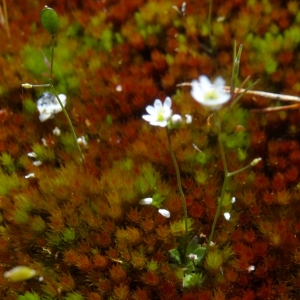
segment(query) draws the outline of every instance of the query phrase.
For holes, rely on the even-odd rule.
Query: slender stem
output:
[[[84,163],[84,157],[80,147],[77,141],[77,137],[73,126],[68,114],[64,106],[61,101],[57,92],[53,85],[51,83],[51,87],[55,96],[57,99],[63,111],[65,116],[67,119],[69,125],[71,129],[72,134],[77,146],[77,148],[80,154],[83,165],[85,166]]]
[[[228,171],[225,153],[224,147],[222,142],[221,131],[221,121],[217,113],[216,116],[216,120],[218,128],[218,141],[220,149],[224,172],[224,180],[221,193],[220,199],[218,203],[218,207],[214,219],[211,231],[207,245],[205,252],[204,257],[208,254],[214,233],[217,221],[220,214],[225,194],[228,184],[230,174]]]
[[[212,6],[213,0],[208,1],[210,2],[209,7],[208,25],[208,34],[210,42],[210,47],[212,47],[212,40],[211,29],[212,25],[211,27],[212,11]]]
[[[223,201],[228,183],[229,177],[225,175],[223,184],[222,189],[221,196],[218,205],[217,211],[215,215],[211,231],[208,242],[206,248],[205,252],[204,257],[208,254],[214,233],[217,221],[221,211]]]
[[[78,142],[77,139],[77,137],[74,128],[67,112],[59,97],[57,92],[53,85],[53,80],[52,76],[53,72],[53,68],[54,50],[54,46],[55,34],[52,34],[52,45],[51,55],[50,74],[50,84],[49,84],[52,89],[54,94],[58,101],[61,107],[71,129],[71,130],[75,143],[80,154],[83,166],[85,167],[84,161],[84,157]]]
[[[51,53],[51,57],[50,72],[50,79],[52,83],[53,66],[54,52],[54,46],[55,34],[52,34],[52,44],[51,49],[52,47]]]
[[[187,259],[186,258],[186,254],[188,241],[188,229],[187,218],[188,220],[187,214],[187,210],[185,197],[183,192],[182,187],[180,173],[176,158],[171,144],[170,133],[170,132],[167,128],[167,136],[169,148],[172,160],[175,168],[177,181],[178,188],[182,202],[184,212],[185,230],[185,240],[184,245],[183,260]]]

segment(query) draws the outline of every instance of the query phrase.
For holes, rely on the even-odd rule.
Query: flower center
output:
[[[218,99],[218,95],[214,89],[213,89],[209,91],[204,95],[204,99],[209,101],[213,100],[217,100]]]
[[[164,121],[165,121],[164,112],[164,110],[162,109],[160,109],[157,114],[157,121],[161,122]]]

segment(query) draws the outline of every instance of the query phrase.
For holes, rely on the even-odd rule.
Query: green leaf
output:
[[[194,250],[193,254],[197,255],[197,259],[195,259],[195,264],[198,265],[202,260],[204,256],[206,248],[205,247],[201,247],[199,246],[198,248]]]
[[[181,264],[181,261],[179,251],[176,249],[172,249],[168,252],[170,252],[171,257],[175,260],[180,264]]]
[[[196,236],[194,236],[192,240],[190,242],[187,247],[187,252],[186,250],[187,255],[191,254],[191,253],[195,254],[194,252],[198,247],[198,237]]]
[[[46,5],[42,11],[40,16],[41,22],[44,28],[52,35],[56,33],[59,23],[59,19],[58,15],[54,9],[50,8],[47,6]]]

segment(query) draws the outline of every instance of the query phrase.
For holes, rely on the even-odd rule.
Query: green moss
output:
[[[26,99],[23,104],[24,109],[27,113],[32,114],[36,112],[36,104],[33,100],[29,99]]]
[[[15,168],[14,161],[9,153],[4,152],[4,154],[3,152],[0,158],[1,162],[1,163],[4,168],[7,172],[11,173],[15,171]]]
[[[19,295],[17,299],[18,300],[41,300],[41,299],[39,295],[33,292],[34,293],[27,292],[23,295]]]
[[[25,179],[18,177],[14,172],[11,176],[4,174],[2,170],[0,170],[0,196],[8,195],[12,190],[19,190],[23,189],[27,186],[28,182]]]
[[[26,69],[32,73],[35,77],[40,78],[42,73],[44,72],[48,72],[48,70],[45,64],[42,54],[39,49],[34,48],[36,47],[31,47],[30,45],[26,45],[23,52],[23,61]]]

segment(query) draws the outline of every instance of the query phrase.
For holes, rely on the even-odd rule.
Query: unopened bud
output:
[[[170,125],[172,129],[176,129],[180,127],[182,123],[182,118],[179,114],[175,114],[171,117],[170,124]]]
[[[255,159],[251,162],[251,166],[254,166],[258,164],[262,159],[260,157]]]
[[[32,88],[32,85],[28,83],[24,83],[23,85],[22,83],[22,87],[28,89]]]

